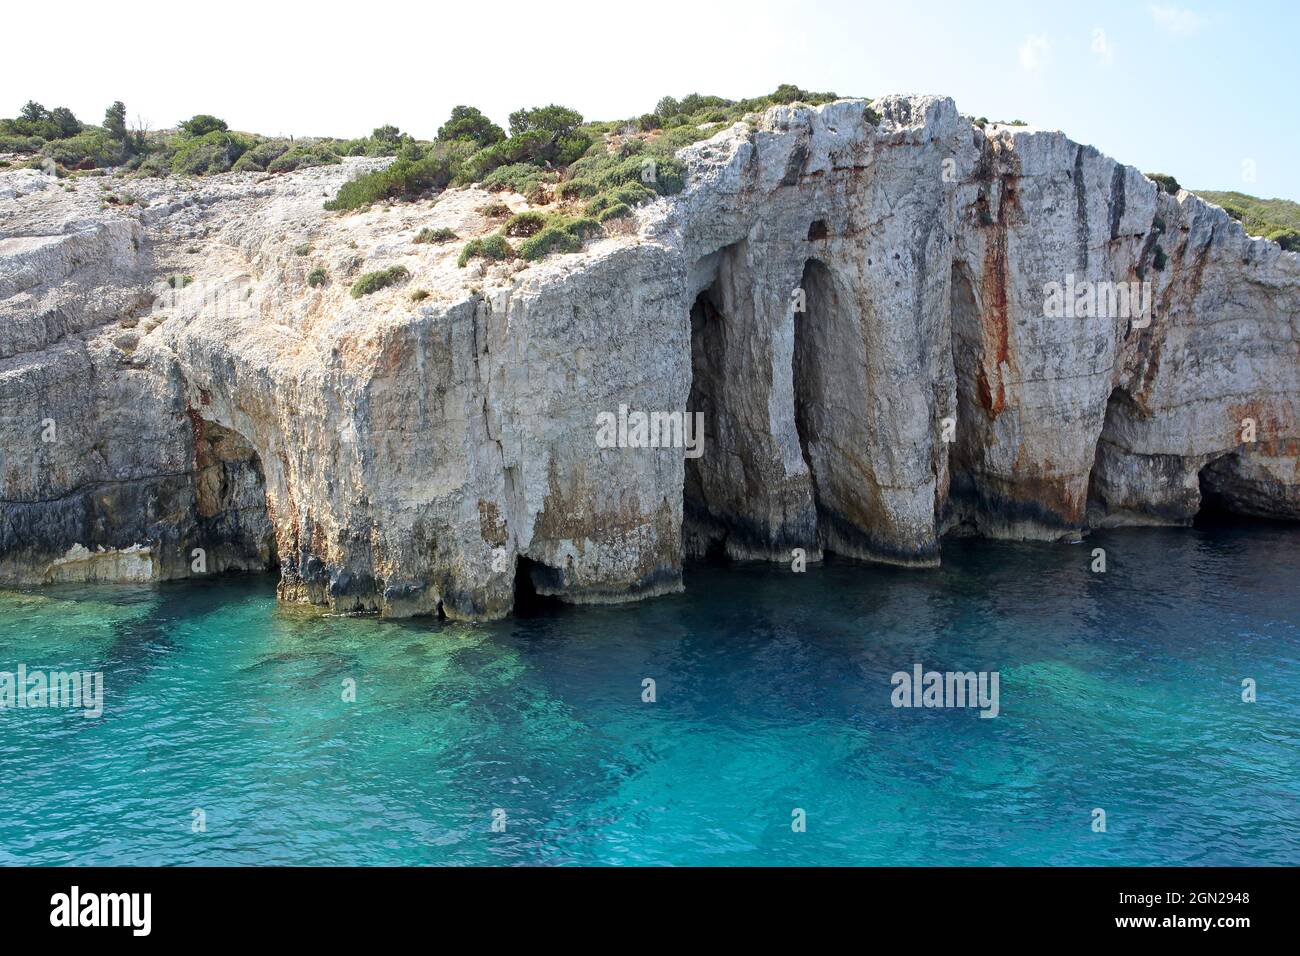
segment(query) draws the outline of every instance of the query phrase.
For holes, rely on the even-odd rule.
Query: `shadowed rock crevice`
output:
[[[736,560],[789,561],[792,548],[802,548],[813,557],[820,556],[809,472],[800,455],[794,420],[793,367],[794,319],[791,300],[798,274],[789,275],[788,251],[738,242],[700,259],[690,273],[691,287],[697,291],[691,307],[691,384],[688,410],[703,414],[704,450],[699,459],[686,459],[683,493],[683,554],[692,558],[721,552]]]
[[[957,408],[954,441],[950,444],[949,461],[950,487],[946,509],[945,532],[959,536],[980,534],[983,529],[981,521],[978,468],[991,421],[979,375],[982,352],[982,325],[973,283],[965,270],[954,264],[951,271],[951,320]]]
[[[1294,521],[1300,516],[1300,498],[1293,486],[1282,481],[1278,476],[1292,474],[1295,469],[1286,462],[1279,469],[1272,456],[1266,454],[1250,455],[1235,452],[1213,459],[1198,471],[1197,479],[1201,500],[1200,511],[1210,518],[1226,515],[1269,520]]]
[[[1124,387],[1115,387],[1108,398],[1102,430],[1098,439],[1093,467],[1089,475],[1087,521],[1090,528],[1142,525],[1189,525],[1200,506],[1200,494],[1197,487],[1195,462],[1179,455],[1133,450],[1141,445],[1136,438],[1148,424],[1148,415]]]
[[[195,472],[196,546],[204,549],[207,572],[276,570],[279,565],[274,529],[268,515],[265,477],[261,460],[251,443],[236,431],[196,417],[194,421],[195,441]]]
[[[726,319],[716,303],[716,281],[699,294],[691,308],[691,384],[687,410],[702,415],[706,440],[716,444],[720,431],[718,405],[725,388],[722,366],[726,351]],[[685,462],[682,529],[684,557],[720,559],[727,554],[726,544],[730,529],[727,523],[710,508],[701,459],[688,457]]]
[[[816,259],[810,259],[805,265],[800,285],[804,298],[801,309],[797,308],[794,317],[794,369],[795,417],[801,451],[811,477],[814,500],[821,513],[821,503],[818,493],[818,475],[809,446],[820,449],[822,441],[818,426],[825,420],[826,407],[831,398],[820,359],[819,348],[825,346],[826,311],[833,298],[829,273],[825,265]],[[814,230],[810,228],[810,239]]]

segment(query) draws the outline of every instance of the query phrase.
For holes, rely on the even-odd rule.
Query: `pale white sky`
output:
[[[949,94],[969,114],[1057,128],[1145,171],[1170,172],[1188,187],[1229,189],[1300,200],[1300,141],[1294,99],[1300,17],[1289,2],[1165,2],[1010,0],[1006,2],[768,2],[764,0],[527,3],[505,0],[476,3],[252,3],[239,0],[202,4],[146,2],[123,5],[66,0],[59,4],[6,3],[0,77],[0,115],[14,115],[26,99],[70,107],[85,121],[100,122],[106,105],[118,98],[157,129],[199,112],[216,113],[237,129],[273,134],[356,136],[386,122],[428,139],[457,103],[475,104],[503,125],[513,109],[559,101],[594,119],[615,119],[651,110],[660,96],[702,92],[737,98],[769,92],[782,82],[849,95],[920,92]]]

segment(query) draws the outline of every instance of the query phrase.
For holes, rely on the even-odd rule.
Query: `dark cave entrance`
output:
[[[726,352],[727,326],[717,274],[712,281],[696,298],[690,310],[691,344],[691,385],[686,409],[688,414],[699,413],[703,415],[705,441],[713,441],[718,434],[718,410],[725,390],[724,365]],[[685,458],[683,496],[683,552],[685,557],[712,563],[727,561],[726,542],[728,531],[709,509],[702,458]]]
[[[522,555],[517,555],[515,569],[513,615],[517,617],[532,617],[554,614],[565,607],[564,602],[548,594],[540,593],[539,589],[548,590],[550,584],[559,583],[552,580],[558,576],[555,569]]]
[[[1200,497],[1200,506],[1193,520],[1193,527],[1212,527],[1239,524],[1243,518],[1250,517],[1235,512],[1225,492],[1225,476],[1230,474],[1236,455],[1230,454],[1210,461],[1199,469],[1197,478]]]
[[[829,268],[819,260],[810,258],[805,264],[799,287],[803,294],[801,303],[797,301],[794,313],[793,384],[796,429],[803,458],[809,473],[814,503],[820,518],[822,506],[818,490],[818,465],[822,458],[818,448],[822,440],[822,422],[827,421],[827,405],[832,384],[825,370],[825,351],[828,347],[836,299],[834,280]]]
[[[253,445],[239,432],[196,416],[194,420],[195,456],[195,535],[197,542],[184,555],[191,574],[233,571],[268,572],[279,570],[279,560],[274,529],[268,511],[265,475],[261,459]],[[193,547],[203,548],[205,571],[196,570]]]

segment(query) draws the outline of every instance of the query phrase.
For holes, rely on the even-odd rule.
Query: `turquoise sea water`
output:
[[[616,608],[558,608],[492,625],[345,618],[275,604],[272,579],[232,577],[157,587],[69,588],[0,594],[0,669],[102,670],[107,691],[101,719],[58,710],[0,710],[0,864],[1300,864],[1300,539],[1296,530],[1263,526],[1237,530],[1142,530],[1097,534],[1082,546],[946,541],[942,570],[913,572],[837,561],[801,574],[757,565],[689,568],[686,594]],[[918,663],[928,669],[998,671],[1001,716],[982,720],[974,709],[894,709],[889,675]],[[1091,548],[1107,548],[1108,573],[1090,573]],[[1258,702],[1242,703],[1242,679],[1257,681]],[[1093,808],[1106,810],[1106,833],[1092,832]],[[641,701],[644,677],[656,680],[657,701]],[[806,832],[791,830],[793,809],[806,811]],[[356,680],[357,702],[342,700],[344,680]],[[206,832],[191,832],[196,808],[206,815]],[[495,809],[505,811],[505,832],[492,831]]]

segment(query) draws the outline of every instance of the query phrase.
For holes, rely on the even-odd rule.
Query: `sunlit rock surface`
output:
[[[947,98],[888,98],[776,109],[683,151],[689,185],[574,255],[457,268],[463,241],[496,228],[488,203],[526,209],[523,197],[457,188],[433,200],[328,214],[321,204],[373,159],[279,175],[228,175],[196,180],[55,179],[32,169],[0,173],[0,584],[158,579],[278,566],[282,598],[350,610],[482,620],[509,613],[521,588],[577,602],[616,602],[680,589],[683,556],[712,554],[790,562],[794,549],[920,566],[939,563],[944,533],[1073,540],[1094,526],[1188,523],[1206,501],[1246,515],[1299,518],[1300,261],[1189,194],[1166,195],[1138,172],[1052,131],[970,124]],[[694,458],[671,431],[638,448],[635,414],[701,413],[703,453]],[[400,263],[411,272],[406,282],[358,299],[347,291],[361,274]],[[1105,298],[1122,282],[1147,309],[1123,315]],[[602,414],[634,423],[616,444],[597,439]],[[1052,286],[1101,293],[1054,310]],[[454,229],[458,242],[414,243],[423,227]]]

